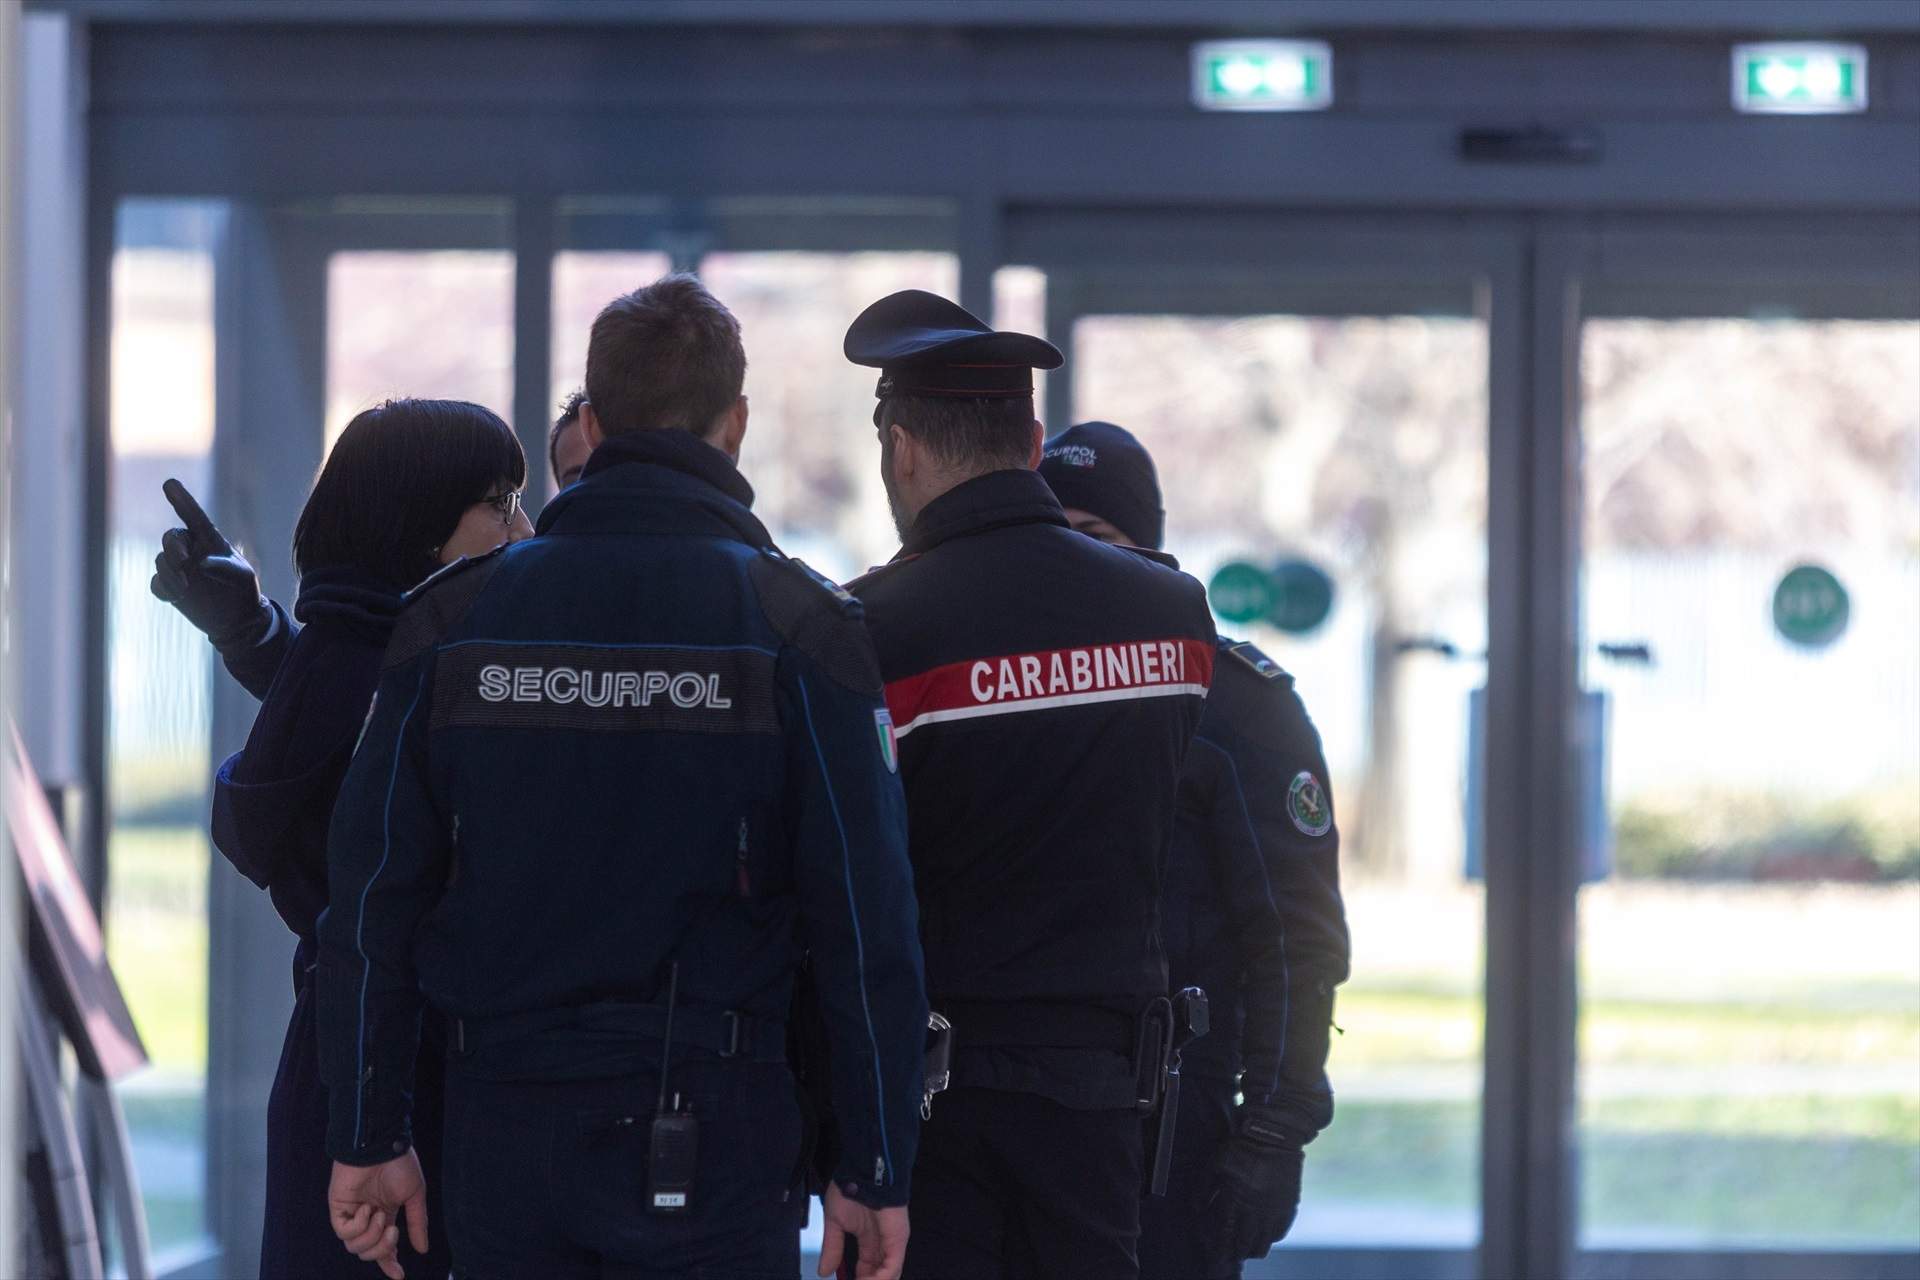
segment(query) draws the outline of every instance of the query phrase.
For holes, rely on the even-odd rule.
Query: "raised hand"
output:
[[[221,650],[260,641],[272,626],[274,614],[263,597],[256,572],[220,532],[186,488],[176,479],[167,479],[162,490],[183,524],[164,533],[150,586],[155,597],[172,605]]]

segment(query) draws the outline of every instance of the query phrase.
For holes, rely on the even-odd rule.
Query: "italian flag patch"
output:
[[[892,719],[889,711],[885,706],[874,710],[874,719],[882,760],[889,773],[897,773],[898,762],[897,747]]]

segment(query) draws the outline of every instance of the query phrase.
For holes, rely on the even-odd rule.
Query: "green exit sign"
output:
[[[1867,50],[1859,45],[1813,43],[1764,43],[1739,45],[1733,50],[1732,87],[1734,105],[1740,112],[1783,114],[1836,114],[1861,112],[1867,108]]]
[[[1297,111],[1326,109],[1332,102],[1332,54],[1328,43],[1318,41],[1236,40],[1197,43],[1192,49],[1193,100],[1200,109],[1211,111]]]

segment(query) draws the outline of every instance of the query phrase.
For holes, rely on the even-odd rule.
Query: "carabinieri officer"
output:
[[[1168,980],[1159,937],[1160,891],[1178,780],[1212,675],[1215,634],[1201,584],[1141,553],[1079,537],[1034,469],[1043,435],[1033,412],[1031,369],[1058,367],[1059,351],[1035,336],[995,332],[950,300],[909,290],[875,302],[852,323],[844,342],[849,361],[880,369],[876,413],[883,479],[904,546],[893,562],[854,581],[881,664],[908,799],[911,847],[932,1005],[953,1022],[952,1088],[933,1100],[920,1151],[907,1275],[921,1280],[1020,1277],[1115,1279],[1135,1275],[1143,1160],[1140,1094],[1139,1031],[1156,1002],[1164,1017]]]
[[[582,480],[546,506],[535,539],[447,569],[411,595],[394,631],[374,707],[338,802],[329,851],[330,907],[320,927],[320,1042],[329,1095],[334,1228],[356,1253],[391,1263],[397,1210],[419,1231],[419,1172],[409,1148],[409,1099],[423,998],[449,1016],[444,1197],[456,1274],[475,1279],[796,1274],[804,1203],[801,1117],[785,1056],[786,1021],[803,933],[824,1003],[843,1152],[825,1195],[829,1252],[852,1233],[878,1275],[897,1276],[917,1134],[927,1016],[901,794],[877,668],[856,601],[774,549],[734,461],[748,420],[738,322],[690,276],[672,276],[610,302],[592,326],[581,427],[595,447]]]
[[[1334,987],[1347,977],[1349,947],[1338,877],[1338,842],[1320,741],[1289,675],[1253,646],[1221,637],[1212,691],[1183,778],[1163,917],[1173,984],[1203,986],[1212,1001],[1213,1029],[1183,1053],[1185,1083],[1168,1195],[1144,1201],[1140,1268],[1144,1280],[1227,1280],[1287,1234],[1299,1203],[1304,1146],[1331,1121],[1333,1101],[1325,1070]],[[1153,460],[1132,434],[1110,423],[1077,425],[1047,441],[1039,469],[1078,530],[1114,545],[1161,547],[1165,518]]]

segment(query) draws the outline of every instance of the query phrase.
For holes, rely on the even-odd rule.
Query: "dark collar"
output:
[[[771,545],[771,537],[749,509],[755,494],[730,457],[687,431],[661,430],[626,434],[606,441],[590,455],[579,481],[554,498],[542,511],[535,533],[716,533],[760,546]]]
[[[301,575],[294,616],[304,624],[326,621],[340,623],[378,638],[385,638],[402,606],[402,590],[377,576],[349,566],[321,566]]]
[[[1006,469],[985,474],[966,481],[929,503],[915,520],[902,548],[902,555],[919,555],[950,539],[1010,525],[1040,523],[1070,527],[1062,507],[1038,473],[1024,469]]]
[[[582,480],[608,468],[631,462],[650,463],[686,473],[711,485],[742,506],[750,508],[754,500],[754,492],[731,457],[690,432],[678,430],[655,430],[624,434],[607,439],[590,456],[581,473]]]

